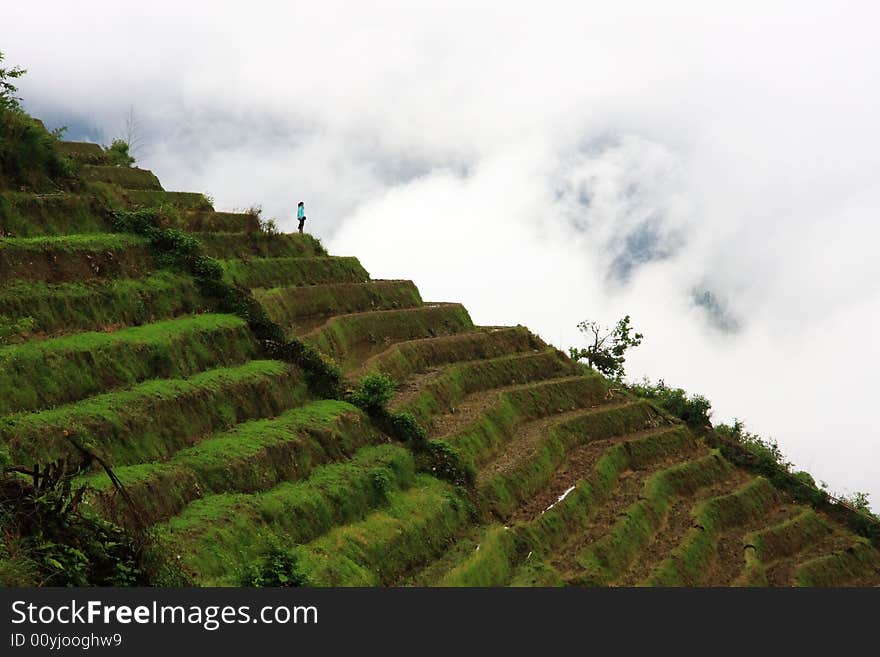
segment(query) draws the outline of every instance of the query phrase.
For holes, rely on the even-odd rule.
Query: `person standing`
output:
[[[303,229],[306,218],[304,211],[304,202],[300,201],[297,208],[297,218],[299,222],[298,229],[301,234],[303,233]]]

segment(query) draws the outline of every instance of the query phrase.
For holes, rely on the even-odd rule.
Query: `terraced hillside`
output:
[[[71,437],[110,465],[127,493],[125,498],[97,463],[79,476],[92,510],[120,524],[146,526],[195,584],[235,585],[277,545],[292,550],[300,579],[310,585],[529,586],[578,585],[880,585],[880,554],[872,544],[823,511],[798,502],[754,472],[735,466],[680,423],[573,362],[522,327],[476,327],[461,304],[424,301],[411,280],[372,280],[355,257],[330,256],[312,236],[266,234],[255,215],[217,212],[201,194],[164,191],[151,171],[110,166],[98,145],[61,143],[62,153],[77,163],[77,185],[55,193],[0,191],[0,314],[5,330],[0,353],[0,460],[27,465],[78,455]],[[251,293],[273,325],[337,363],[350,389],[367,373],[383,372],[398,384],[388,411],[411,414],[427,432],[423,444],[404,443],[342,394],[328,396],[309,383],[308,361],[279,357],[247,316],[217,304],[192,272],[165,257],[155,238],[120,230],[113,214],[155,207],[158,226],[197,236],[202,254],[217,260],[226,286]]]

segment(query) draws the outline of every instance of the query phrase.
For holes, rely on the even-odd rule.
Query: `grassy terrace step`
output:
[[[587,473],[546,508],[529,519],[515,522],[509,531],[502,533],[498,526],[489,526],[478,551],[466,552],[439,578],[443,585],[456,586],[476,584],[490,586],[505,585],[516,579],[519,585],[560,585],[565,583],[559,573],[545,561],[546,557],[558,553],[560,546],[571,543],[573,538],[590,526],[595,514],[615,492],[627,470],[651,468],[680,445],[673,431],[637,435],[630,440],[616,442],[597,452]],[[695,462],[689,472],[667,474],[673,481],[664,484],[684,486],[689,480],[713,477],[729,465],[717,456]],[[659,479],[663,471],[653,475]]]
[[[292,285],[309,285],[335,283],[356,283],[369,281],[369,275],[355,257],[310,257],[308,258],[255,258],[244,260],[224,260],[222,264],[227,281],[250,288],[261,288]]]
[[[646,582],[655,586],[670,586],[699,585],[705,582],[713,562],[717,558],[718,542],[724,531],[761,518],[780,501],[780,493],[765,478],[757,477],[744,486],[732,493],[705,501],[696,507],[693,512],[696,526],[688,532],[683,541],[664,562],[660,564]]]
[[[605,400],[607,392],[604,382],[599,376],[577,376],[521,386],[494,392],[494,400],[487,406],[480,405],[472,420],[454,424],[450,431],[439,434],[441,440],[453,446],[465,460],[480,465],[499,452],[515,433],[518,427],[525,422],[557,413],[596,405]]]
[[[215,211],[196,210],[181,213],[178,223],[167,226],[174,227],[197,233],[224,232],[239,232],[252,233],[259,230],[259,216],[251,213],[219,212]]]
[[[39,413],[13,415],[0,419],[0,448],[5,447],[11,460],[16,463],[44,462],[73,452],[66,438],[67,431],[75,433],[81,441],[115,465],[125,465],[166,458],[212,434],[247,420],[274,416],[302,402],[308,394],[301,372],[286,364],[276,361],[251,361],[237,367],[212,369],[187,379],[163,379],[147,381],[127,390],[102,395]]]
[[[236,584],[238,572],[260,555],[267,545],[308,543],[337,526],[362,520],[374,509],[389,504],[396,492],[410,487],[416,479],[412,454],[402,446],[389,444],[362,448],[349,461],[317,466],[306,480],[282,483],[266,492],[211,495],[192,503],[179,515],[158,526],[155,533],[176,554],[182,555],[181,563],[201,584]]]
[[[430,371],[407,380],[399,388],[390,405],[394,409],[410,412],[423,424],[431,426],[433,419],[441,414],[454,412],[456,406],[470,395],[493,389],[526,384],[549,379],[574,375],[577,371],[575,366],[555,350],[545,348],[539,351],[531,351],[481,360],[466,361],[440,370]]]
[[[123,189],[109,184],[95,183],[96,187],[131,209],[144,208],[152,208],[169,205],[183,211],[213,211],[214,209],[210,201],[204,194],[193,192]]]
[[[108,165],[96,165],[86,164],[80,167],[79,174],[82,179],[92,183],[105,183],[117,185],[125,189],[136,190],[163,190],[157,177],[150,171],[134,167],[128,167]]]
[[[104,150],[99,144],[84,142],[73,142],[63,141],[56,144],[58,150],[61,154],[74,160],[86,164],[96,164],[100,165],[109,163],[109,157]]]
[[[579,585],[603,586],[619,581],[643,554],[665,522],[675,497],[689,495],[726,477],[730,465],[712,455],[692,461],[680,461],[694,454],[693,447],[690,452],[683,450],[677,457],[679,462],[649,477],[640,488],[633,488],[628,494],[624,491],[594,520],[594,526],[588,533],[587,546],[576,555],[575,564],[581,570],[570,577],[569,581]],[[674,451],[669,453],[675,461],[676,455]]]
[[[108,232],[110,228],[104,216],[104,211],[98,199],[88,195],[67,193],[40,194],[13,192],[4,192],[0,197],[0,237],[35,237],[56,235],[96,233]]]
[[[27,320],[24,334],[43,334],[102,329],[108,327],[137,325],[205,310],[199,291],[190,277],[165,271],[159,271],[151,275],[138,279],[118,279],[104,282],[47,284],[38,282],[17,282],[0,286],[0,316],[13,323],[20,320]]]
[[[622,443],[629,452],[631,469],[642,469],[659,458],[674,454],[685,454],[694,447],[694,439],[684,428],[675,426],[657,427],[658,419],[649,405],[635,402],[629,404],[609,406],[569,413],[557,418],[551,417],[523,425],[503,453],[480,470],[476,484],[481,506],[500,518],[507,518],[520,506],[548,484],[570,450],[577,445],[624,437],[645,430],[647,435],[633,439],[627,439]]]
[[[385,350],[369,358],[359,369],[352,372],[350,376],[357,378],[370,371],[383,372],[400,383],[411,375],[429,368],[457,362],[493,358],[525,351],[545,349],[546,345],[523,327],[506,327],[502,328],[479,328],[475,331],[433,338],[428,338],[395,343]]]
[[[405,579],[401,584],[413,586],[462,586],[473,587],[498,585],[510,581],[513,576],[514,564],[518,563],[525,555],[519,553],[523,546],[514,533],[504,526],[494,524],[489,526],[479,525],[466,530],[444,554],[413,575]]]
[[[797,568],[794,574],[794,583],[798,586],[820,587],[839,586],[880,586],[880,553],[865,538],[854,538],[846,548],[808,561]]]
[[[764,586],[772,583],[767,575],[768,566],[772,566],[796,556],[803,551],[822,544],[836,534],[831,524],[810,508],[806,508],[797,515],[775,525],[751,533],[744,537],[745,559],[745,569],[738,581],[740,585],[757,586]],[[784,585],[791,584],[787,580]]]
[[[387,507],[368,516],[362,521],[335,529],[306,545],[297,548],[298,564],[311,586],[372,586],[389,584],[441,554],[454,535],[468,522],[471,512],[469,505],[449,484],[425,475],[417,475],[413,487],[403,492],[393,492],[388,495]]]
[[[273,235],[257,232],[209,232],[198,235],[198,239],[202,243],[205,254],[221,259],[264,258],[293,258],[327,256],[326,252],[318,240],[307,234],[283,234]]]
[[[471,319],[464,307],[459,304],[436,304],[407,309],[366,312],[337,316],[330,319],[323,325],[302,336],[307,341],[326,354],[336,359],[349,368],[361,362],[379,347],[383,347],[392,342],[431,336],[446,335],[463,332],[474,328]]]
[[[7,282],[17,279],[53,283],[100,280],[128,277],[137,278],[153,269],[153,260],[145,240],[129,235],[104,234],[100,235],[79,235],[59,237],[25,238],[0,238],[0,281]]]
[[[241,363],[256,355],[258,347],[246,323],[234,315],[203,314],[162,321],[109,333],[91,332],[0,347],[0,415],[22,411],[30,411],[75,401],[102,392],[152,378],[187,376],[211,367]]]
[[[327,318],[333,315],[363,311],[412,307],[421,305],[422,301],[417,288],[411,281],[387,280],[375,280],[361,283],[338,283],[300,287],[280,287],[254,290],[254,296],[263,306],[272,320],[280,325],[292,328],[304,323]]]
[[[363,414],[350,404],[334,400],[320,400],[289,410],[274,418],[249,421],[176,453],[169,461],[118,467],[115,472],[139,507],[139,517],[143,523],[157,523],[181,512],[187,504],[206,495],[233,492],[249,493],[266,490],[284,481],[304,478],[318,465],[351,457],[359,447],[389,440],[375,430]],[[90,477],[89,482],[98,492],[89,502],[112,518],[129,511],[118,497],[106,473]]]
[[[655,508],[659,508],[659,525],[646,542],[641,545],[639,555],[614,582],[614,586],[636,586],[643,585],[658,566],[680,545],[687,534],[694,526],[693,509],[707,500],[730,493],[750,480],[752,476],[745,470],[728,467],[710,482],[686,490],[676,495],[671,500],[659,499],[660,504],[651,504]]]

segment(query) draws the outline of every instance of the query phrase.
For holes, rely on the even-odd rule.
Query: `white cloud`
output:
[[[721,10],[706,3],[403,3],[190,3],[32,2],[6,7],[1,43],[9,61],[31,69],[20,88],[35,114],[85,120],[112,136],[130,104],[140,113],[147,134],[142,159],[169,188],[205,190],[225,209],[260,204],[290,229],[296,200],[305,199],[311,228],[337,251],[359,255],[374,275],[414,278],[428,299],[464,300],[479,323],[525,323],[562,347],[577,341],[576,322],[589,317],[611,322],[627,312],[648,339],[631,357],[630,375],[646,374],[709,395],[723,421],[739,415],[754,430],[774,436],[795,461],[838,489],[868,489],[880,501],[879,458],[871,398],[880,359],[870,331],[880,320],[880,261],[876,257],[880,159],[880,49],[874,32],[880,14],[873,3],[751,3]],[[711,291],[743,329],[734,335],[720,333],[691,302],[694,287]]]

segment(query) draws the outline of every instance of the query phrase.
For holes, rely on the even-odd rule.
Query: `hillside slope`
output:
[[[803,504],[752,471],[735,465],[680,423],[553,350],[523,327],[476,327],[461,304],[424,301],[411,280],[373,280],[355,257],[329,255],[312,236],[266,233],[254,214],[217,212],[202,194],[166,191],[150,171],[108,165],[98,145],[60,143],[60,152],[74,163],[75,181],[57,192],[16,187],[0,194],[0,460],[25,466],[78,456],[70,436],[108,463],[128,494],[127,500],[97,463],[78,475],[89,509],[121,525],[145,527],[192,581],[201,585],[237,585],[279,549],[289,556],[296,581],[312,585],[524,586],[614,585],[880,585],[880,554],[873,544],[824,510]],[[140,211],[168,236],[192,235],[218,266],[224,289],[247,290],[274,326],[338,364],[348,389],[369,372],[384,372],[398,384],[390,411],[411,413],[428,434],[419,448],[389,436],[388,426],[354,406],[344,394],[328,395],[310,377],[311,360],[288,358],[255,330],[253,316],[217,301],[194,273],[168,257],[180,245],[163,243],[152,233],[124,232],[115,213]],[[0,563],[2,583],[33,585],[15,565],[14,537],[6,536]]]

